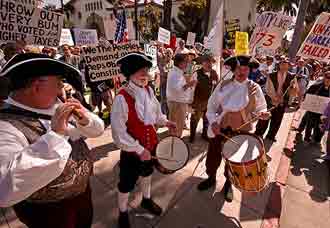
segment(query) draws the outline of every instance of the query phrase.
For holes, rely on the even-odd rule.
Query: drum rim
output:
[[[185,162],[180,168],[173,170],[171,170],[166,168],[160,163],[158,159],[156,159],[159,165],[163,168],[173,173],[182,169],[188,164],[191,152],[190,154],[190,148],[186,142],[181,138],[176,136],[168,136],[160,140],[159,141],[156,147],[155,153],[157,157],[157,150],[160,142],[166,139],[167,138],[172,137],[177,138],[183,142],[187,149],[187,154],[188,154],[187,158]]]
[[[227,158],[224,155],[223,150],[223,146],[222,149],[222,155],[225,160],[230,163],[236,165],[250,165],[254,163],[264,156],[266,152],[265,149],[263,141],[260,137],[255,134],[251,133],[247,133],[246,132],[242,133],[239,133],[229,138],[232,138],[239,135],[247,135],[255,137],[260,142],[262,147],[262,151],[258,156],[258,157],[252,160],[244,162],[237,162],[231,161]],[[227,139],[223,145],[224,147],[224,144],[228,141]]]

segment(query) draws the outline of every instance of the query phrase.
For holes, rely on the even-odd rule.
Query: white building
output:
[[[115,35],[116,25],[114,11],[114,7],[111,0],[71,0],[65,4],[65,15],[68,20],[73,23],[73,27],[78,28],[96,29],[99,35],[105,35],[109,40],[113,39],[114,33]],[[123,0],[122,3],[126,11],[127,19],[128,17],[127,23],[128,27],[129,39],[135,39],[134,16],[134,0]],[[150,1],[141,1],[138,5],[138,15],[143,15],[145,6],[147,3],[152,4],[162,9],[162,5],[157,3],[150,3]],[[118,7],[118,13],[120,13],[123,8]]]

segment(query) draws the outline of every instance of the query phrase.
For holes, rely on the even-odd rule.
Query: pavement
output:
[[[206,177],[204,160],[201,159],[207,148],[207,142],[197,136],[195,144],[188,144],[191,150],[191,154],[189,162],[185,168],[171,175],[163,175],[157,172],[153,175],[152,190],[153,198],[165,209],[162,217],[152,217],[139,207],[142,197],[138,186],[135,192],[131,194],[130,205],[130,216],[133,228],[216,228],[220,227],[227,228],[259,228],[277,227],[294,228],[298,227],[308,228],[312,227],[324,228],[329,227],[329,196],[326,192],[329,181],[329,175],[325,171],[326,166],[316,156],[320,149],[314,148],[306,150],[305,146],[297,146],[295,155],[288,154],[292,136],[290,130],[291,123],[295,120],[295,113],[286,113],[276,143],[272,144],[266,141],[265,145],[269,159],[270,185],[262,192],[254,195],[243,193],[234,188],[234,200],[231,204],[224,201],[222,189],[225,180],[223,176],[224,166],[223,162],[218,172],[217,186],[209,191],[201,193],[196,190],[197,184]],[[94,175],[91,179],[93,192],[94,214],[93,228],[116,228],[118,212],[116,200],[116,187],[118,180],[119,166],[119,151],[112,141],[111,132],[109,127],[103,136],[96,139],[89,139],[88,143],[93,148],[95,157]],[[0,210],[0,228],[21,228],[26,227],[17,220],[11,208]],[[161,138],[166,136],[167,132],[162,129],[158,132]],[[184,141],[188,142],[188,137],[184,137]],[[300,172],[291,172],[299,168]],[[185,131],[186,136],[190,133]]]

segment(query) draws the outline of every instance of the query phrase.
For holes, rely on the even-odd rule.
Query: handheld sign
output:
[[[158,41],[165,44],[169,45],[170,43],[171,36],[171,32],[165,29],[160,27],[159,29],[158,36]]]
[[[119,75],[120,71],[119,67],[116,65],[116,61],[120,58],[128,54],[128,53],[138,51],[139,47],[139,43],[136,41],[131,41],[133,42],[122,44],[114,44],[107,46],[88,46],[82,48],[82,55],[87,65],[90,79],[92,82],[97,81],[101,81],[110,79]]]
[[[230,50],[235,43],[236,36],[236,32],[240,31],[240,19],[234,18],[236,19],[226,20],[225,23],[225,38],[226,38],[225,42],[226,48],[230,48]]]
[[[145,44],[144,47],[144,51],[145,55],[150,56],[152,59],[153,66],[152,67],[150,70],[153,74],[157,69],[158,68],[157,65],[157,49],[156,47],[149,44]]]
[[[303,103],[302,104],[301,108],[307,111],[313,112],[314,113],[323,114],[327,106],[330,101],[330,98],[326,97],[320,96],[315,95],[307,94],[305,99]]]
[[[36,6],[29,4],[25,4],[20,1],[8,0],[0,0],[0,14],[1,18],[0,23],[0,41],[9,42],[14,42],[20,40],[24,40],[27,44],[50,47],[55,47],[59,46],[64,15],[43,9],[37,8]]]
[[[309,34],[302,45],[297,55],[303,57],[317,60],[329,63],[330,61],[330,14],[323,12],[317,19],[314,25]]]
[[[98,39],[96,30],[90,29],[73,29],[74,35],[74,37],[76,45],[82,45],[80,46],[87,45],[97,45],[98,43]]]
[[[236,32],[235,41],[235,54],[238,55],[249,55],[249,40],[248,42],[249,37],[247,32]]]
[[[188,32],[187,38],[186,45],[191,46],[193,46],[195,43],[196,37],[196,33]]]
[[[74,46],[74,42],[71,34],[70,29],[62,29],[60,41],[59,45],[61,46],[65,44],[69,45],[70,46]]]
[[[281,46],[283,37],[291,24],[292,24],[292,17],[280,13],[270,12],[265,12],[257,17],[256,22],[256,27],[251,37],[250,44],[250,51],[252,55],[273,55],[277,54],[278,50]]]

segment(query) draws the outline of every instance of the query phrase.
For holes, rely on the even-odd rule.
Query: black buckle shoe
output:
[[[199,191],[205,191],[216,185],[216,178],[214,177],[210,177],[200,183],[197,187]]]
[[[162,209],[159,205],[158,205],[151,199],[143,198],[142,202],[141,203],[141,207],[145,209],[150,212],[150,213],[154,215],[159,216],[161,215],[163,210]]]
[[[120,212],[118,222],[118,228],[130,228],[129,216],[128,212]]]
[[[232,186],[230,182],[230,181],[227,180],[224,185],[224,197],[225,201],[230,203],[231,202],[233,201],[233,191]]]

